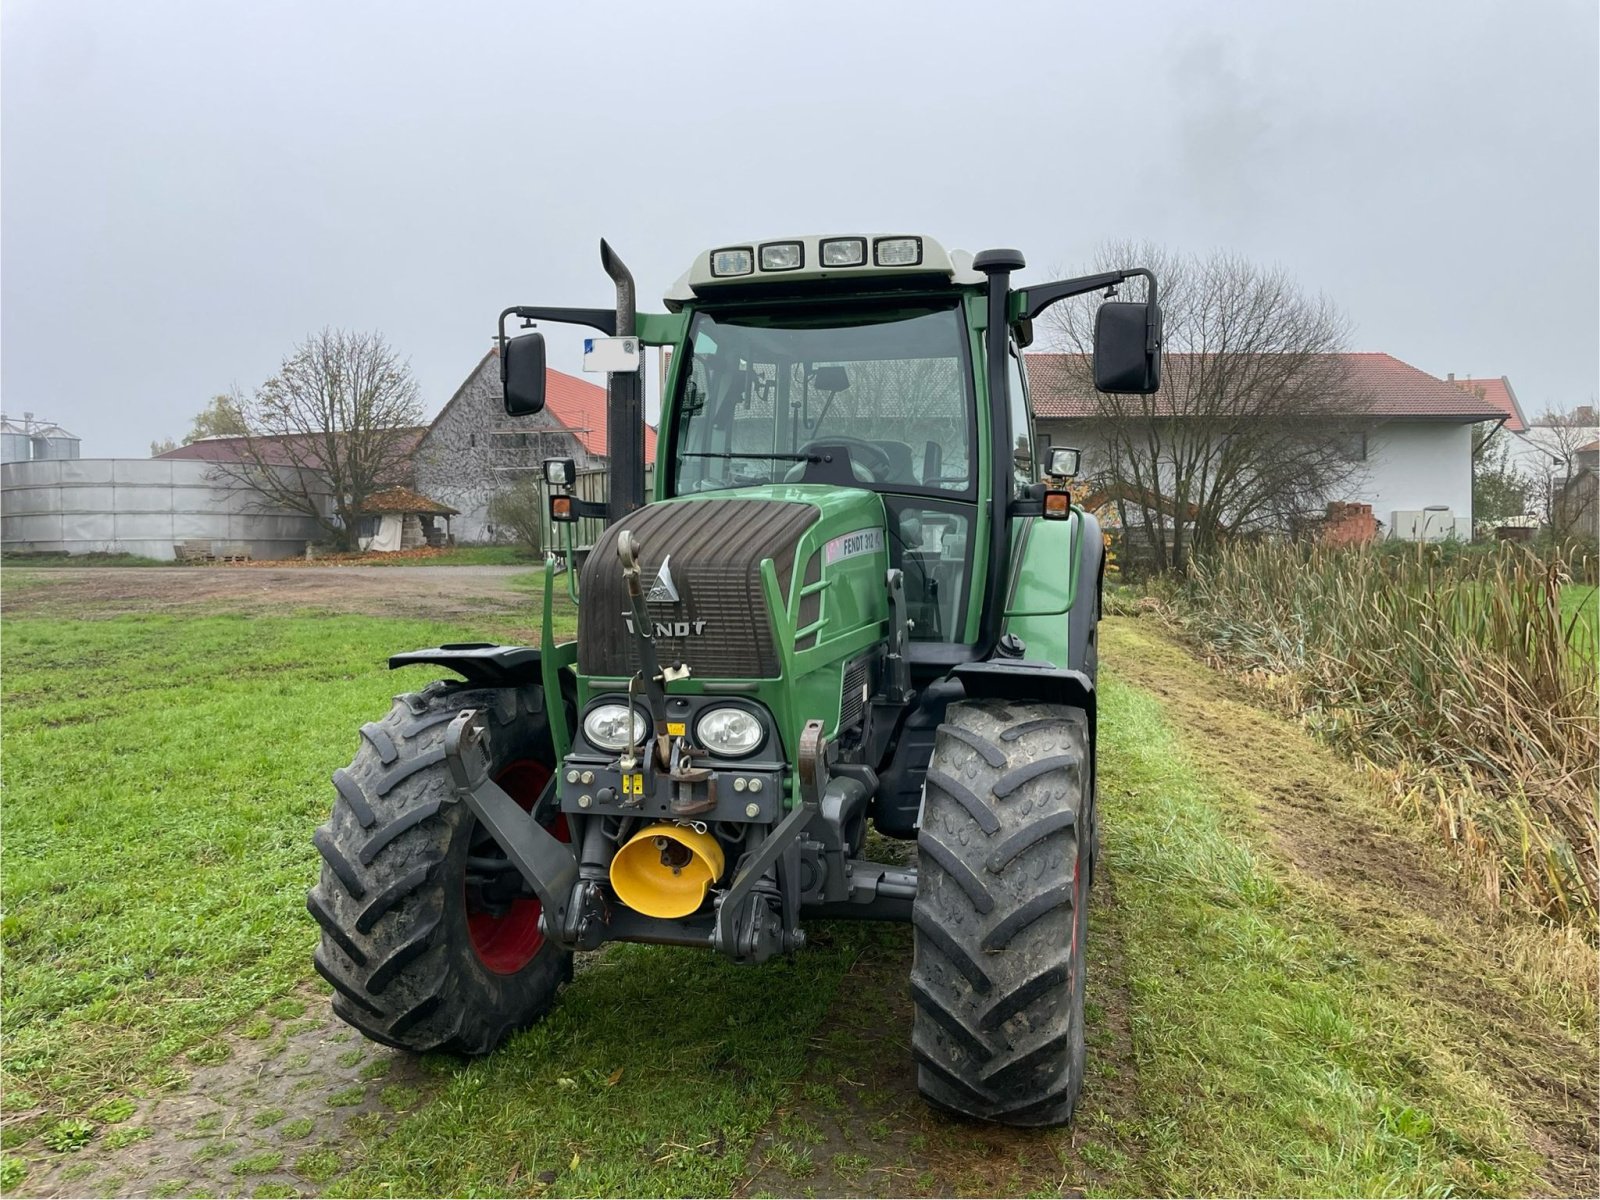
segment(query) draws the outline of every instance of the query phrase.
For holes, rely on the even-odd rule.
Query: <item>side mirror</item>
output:
[[[1081,451],[1075,448],[1053,447],[1048,450],[1045,474],[1050,477],[1067,478],[1075,477],[1079,471],[1081,459]]]
[[[1161,311],[1159,307],[1139,302],[1112,302],[1101,304],[1096,314],[1094,337],[1094,385],[1102,393],[1152,394],[1160,389]]]
[[[501,358],[501,368],[504,408],[507,414],[516,416],[537,414],[545,407],[545,345],[542,333],[534,332],[508,339],[504,345]]]

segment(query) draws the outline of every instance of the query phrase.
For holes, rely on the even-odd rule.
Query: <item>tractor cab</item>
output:
[[[664,497],[722,494],[795,485],[857,488],[875,493],[883,504],[885,539],[890,565],[903,572],[912,640],[954,643],[966,635],[973,542],[980,492],[976,390],[971,369],[972,347],[959,296],[952,294],[830,308],[764,305],[757,311],[731,307],[700,309],[691,315],[661,471]]]

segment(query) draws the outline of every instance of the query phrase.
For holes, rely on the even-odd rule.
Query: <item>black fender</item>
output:
[[[1095,633],[1101,610],[1104,558],[1104,545],[1099,522],[1091,515],[1083,512],[1079,545],[1078,587],[1073,606],[1068,615],[1068,667],[1087,674],[1092,682],[1097,670],[1097,649]]]
[[[540,650],[532,647],[499,645],[491,643],[454,643],[392,655],[387,661],[390,669],[419,664],[443,666],[461,675],[471,684],[493,688],[522,688],[542,684]]]
[[[993,659],[961,664],[953,668],[952,675],[962,686],[967,697],[973,699],[989,698],[1059,704],[1083,709],[1093,717],[1095,705],[1095,681],[1089,674],[1080,670],[1055,667],[1047,662],[1024,659]]]

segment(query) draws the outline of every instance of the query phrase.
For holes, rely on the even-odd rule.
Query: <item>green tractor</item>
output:
[[[839,235],[741,243],[702,253],[656,314],[636,312],[632,275],[604,242],[601,259],[617,290],[614,310],[519,306],[501,314],[499,344],[506,411],[533,414],[544,406],[545,348],[539,332],[507,336],[507,321],[577,323],[597,330],[585,353],[608,377],[609,500],[578,498],[570,461],[544,463],[552,520],[605,525],[569,576],[579,608],[576,642],[553,638],[554,564],[546,569],[542,647],[455,644],[394,655],[390,667],[433,664],[461,676],[399,696],[386,719],[364,726],[354,763],[334,773],[333,815],[314,835],[324,865],[307,905],[323,931],[315,966],[332,986],[334,1011],[369,1038],[399,1048],[483,1054],[546,1013],[571,975],[574,953],[617,940],[696,948],[752,965],[803,949],[809,920],[909,920],[914,942],[912,1044],[920,1092],[938,1108],[1012,1125],[1051,1125],[1069,1120],[1083,1079],[1086,893],[1096,861],[1096,640],[1104,549],[1096,521],[1070,500],[1077,451],[1051,448],[1037,464],[1019,353],[1047,305],[1143,276],[1144,300],[1102,302],[1096,316],[1093,378],[1100,391],[1149,394],[1159,386],[1161,323],[1153,275],[1139,268],[1013,289],[1017,251],[948,252],[929,237]],[[653,499],[645,500],[641,346],[669,347]],[[915,842],[915,866],[866,857],[868,828]]]

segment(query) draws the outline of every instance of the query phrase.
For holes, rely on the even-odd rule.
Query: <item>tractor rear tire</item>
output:
[[[362,727],[362,744],[351,766],[333,773],[336,796],[331,817],[313,836],[323,860],[319,881],[306,899],[308,909],[323,931],[314,966],[333,987],[334,1013],[372,1040],[402,1049],[482,1054],[545,1014],[572,973],[572,955],[544,937],[538,927],[539,901],[518,893],[521,880],[457,794],[442,749],[447,724],[463,709],[477,708],[489,715],[491,774],[527,811],[533,811],[555,759],[539,694],[438,682],[417,693],[399,696],[385,720]],[[558,813],[536,813],[560,837],[565,828]]]
[[[938,1108],[1018,1127],[1058,1125],[1071,1119],[1084,1073],[1084,953],[1088,867],[1090,751],[1087,713],[1068,706],[983,700],[951,704],[937,734],[926,780],[925,803],[918,837],[919,883],[913,910],[913,1046],[921,1094]]]

